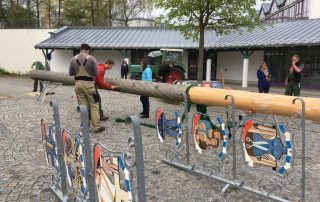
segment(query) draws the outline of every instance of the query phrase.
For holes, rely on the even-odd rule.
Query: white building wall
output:
[[[320,0],[310,0],[309,5],[309,19],[313,19],[320,18],[320,9],[319,11],[320,5]]]
[[[107,71],[106,76],[107,77],[116,77],[121,78],[121,66],[123,59],[124,61],[124,56],[117,50],[102,50],[100,51],[96,50],[98,51],[93,51],[92,54],[95,58],[96,57],[98,63],[104,63],[107,59],[111,59],[114,60],[115,64],[112,69]]]
[[[219,81],[221,78],[220,69],[224,70],[224,78],[226,82],[241,83],[242,81],[243,63],[243,59],[244,59],[240,51],[236,51],[232,52],[218,52],[217,55],[217,60],[218,64],[217,68],[217,77]],[[264,55],[264,51],[254,51],[252,55],[250,56],[249,61],[248,80],[249,84],[252,83],[256,83],[257,79],[256,74],[256,72],[259,66],[263,60]]]
[[[120,76],[121,65],[124,58],[121,53],[117,50],[94,50],[91,55],[95,57],[98,63],[104,63],[107,59],[111,59],[114,60],[115,64],[112,69],[107,71],[106,76],[109,77],[120,77],[121,75]],[[62,72],[68,73],[70,63],[71,59],[73,56],[73,51],[71,50],[56,50],[53,52],[52,59],[50,62],[51,71]]]
[[[9,72],[14,73],[19,73],[24,74],[29,71],[32,63],[38,60],[44,62],[44,57],[41,51],[34,48],[36,44],[50,37],[50,34],[47,32],[55,31],[50,29],[0,29],[0,44],[4,47],[0,49],[0,68],[2,68]]]
[[[52,53],[52,58],[50,62],[50,65],[51,71],[59,72],[63,72],[68,73],[68,71],[71,59],[73,56],[73,51],[71,50],[54,50]],[[41,53],[41,50],[37,50],[40,51]]]

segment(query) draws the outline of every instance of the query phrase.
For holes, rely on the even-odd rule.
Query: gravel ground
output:
[[[36,102],[36,95],[32,91],[33,81],[24,77],[0,77],[0,201],[58,201],[49,188],[51,181],[52,169],[46,166],[43,148],[41,143],[40,122],[41,118],[52,119],[52,111],[49,105],[49,100],[55,97],[58,101],[62,127],[74,132],[79,127],[80,121],[79,115],[76,111],[77,102],[72,86],[62,86],[55,90],[55,95],[47,96],[43,104]],[[164,157],[164,150],[171,151],[179,158],[174,161],[186,163],[184,145],[178,152],[174,147],[174,141],[169,139],[165,144],[159,144],[156,134],[155,129],[142,126],[142,134],[143,144],[147,201],[267,201],[267,200],[239,189],[228,189],[225,194],[220,194],[225,184],[199,175],[193,175],[161,162]],[[263,185],[267,184],[272,194],[294,201],[299,201],[301,189],[299,180],[301,176],[301,132],[297,130],[291,131],[295,136],[294,142],[296,149],[296,154],[294,164],[294,171],[286,178],[278,177],[268,169],[252,170],[243,163],[242,152],[237,141],[237,164],[239,181],[243,181],[244,185],[258,189],[260,180]],[[141,110],[140,96],[108,91],[101,91],[105,114],[111,118],[102,124],[108,128],[104,133],[93,134],[91,142],[100,142],[111,148],[122,150],[128,138],[132,136],[132,129],[123,123],[114,122],[116,118],[124,118],[131,115],[138,114]],[[319,138],[317,134],[320,128],[318,123],[307,121],[306,126],[306,176],[306,201],[320,201],[320,176]],[[190,163],[197,169],[213,173],[231,179],[230,169],[221,170],[215,157],[219,151],[211,149],[201,155],[196,153],[193,144],[190,144]],[[179,109],[179,105],[170,104],[159,99],[151,98],[151,115],[155,114],[156,107],[162,106],[169,113]],[[224,108],[210,107],[208,113],[213,116],[223,114]],[[302,95],[319,97],[319,92],[302,90]],[[154,115],[149,119],[141,121],[150,124],[154,124]],[[273,89],[273,93],[283,93],[284,89]],[[192,106],[189,121],[196,110]],[[289,118],[279,117],[280,121],[288,122]],[[239,129],[236,138],[239,139],[241,131]],[[298,124],[298,120],[294,120],[291,125]],[[226,169],[230,162],[223,164]],[[168,152],[168,157],[172,158],[172,153]],[[255,91],[255,88],[248,88],[249,91]],[[233,151],[230,146],[229,152]],[[241,114],[241,110],[236,113]]]

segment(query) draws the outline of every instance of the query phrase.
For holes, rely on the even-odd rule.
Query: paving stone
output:
[[[76,111],[77,102],[72,86],[62,86],[55,90],[56,94],[47,96],[43,104],[35,102],[36,97],[31,93],[33,81],[27,78],[13,77],[0,77],[0,97],[11,97],[0,100],[0,201],[59,201],[50,190],[51,176],[55,171],[46,165],[42,143],[40,125],[41,118],[52,121],[52,110],[49,104],[51,98],[57,98],[61,117],[61,127],[75,132],[80,126],[79,115]],[[163,158],[162,147],[159,143],[154,129],[142,126],[142,137],[145,162],[147,201],[187,201],[267,201],[242,190],[229,189],[224,197],[220,194],[225,184],[202,177],[191,175],[183,171],[176,169],[161,162]],[[117,148],[121,150],[126,146],[128,137],[132,137],[132,128],[122,123],[115,122],[115,118],[123,118],[139,113],[141,109],[140,96],[107,91],[101,91],[103,106],[106,115],[110,117],[108,121],[101,123],[108,128],[105,133],[93,134],[91,142],[101,142],[109,148]],[[319,135],[320,127],[318,123],[307,121],[306,153],[307,179],[307,201],[320,201],[320,158]],[[243,162],[241,149],[238,143],[237,156],[239,175],[240,179],[247,179],[249,185],[257,188],[257,181],[264,177],[273,177],[263,171],[259,172],[253,171],[239,162]],[[194,150],[193,143],[189,147],[192,154],[190,159],[195,168],[203,169],[203,162],[214,163],[212,150],[205,151],[203,155],[198,155]],[[151,115],[155,114],[156,108],[160,106],[173,114],[180,106],[165,102],[160,99],[151,98]],[[297,132],[295,139],[296,152],[295,169],[301,170],[301,134]],[[299,201],[298,197],[300,192],[299,188],[291,193],[279,192],[283,197],[287,197],[293,201]],[[212,107],[207,109],[211,115],[223,114],[224,108]],[[311,92],[302,90],[302,95],[320,97],[319,92]],[[155,125],[153,116],[148,119],[142,120],[143,123]],[[271,92],[282,94],[282,90],[272,89]],[[288,118],[280,117],[280,121],[288,121]],[[191,114],[195,113],[195,109],[191,108]],[[250,92],[258,89],[248,88]],[[190,119],[189,131],[191,127],[191,117]],[[183,151],[179,152],[183,156]]]

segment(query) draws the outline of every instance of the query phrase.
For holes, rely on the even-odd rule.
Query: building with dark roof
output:
[[[225,80],[232,82],[241,82],[244,87],[250,82],[256,83],[256,71],[262,61],[266,61],[270,67],[273,73],[272,82],[281,84],[285,80],[287,68],[290,64],[290,59],[293,54],[299,54],[305,63],[304,76],[304,82],[314,85],[320,85],[320,19],[313,19],[309,20],[300,20],[278,23],[272,25],[266,24],[249,32],[245,30],[228,34],[230,35],[219,36],[213,31],[208,30],[205,34],[205,59],[209,58],[213,60],[211,79],[219,79],[219,69],[224,70]],[[54,70],[58,66],[58,71],[67,71],[68,64],[72,56],[77,53],[80,44],[87,43],[92,47],[94,56],[102,62],[109,57],[115,59],[117,64],[121,64],[121,60],[129,57],[131,64],[139,64],[140,59],[146,55],[152,50],[158,50],[162,48],[175,48],[184,49],[184,63],[187,68],[186,77],[190,79],[196,79],[197,71],[198,42],[195,42],[190,39],[185,39],[179,31],[162,28],[141,27],[109,28],[92,28],[70,27],[64,27],[51,33],[51,37],[35,45],[35,48],[44,50],[48,53],[52,52],[53,56],[52,65]],[[110,74],[118,75],[118,69],[114,68]],[[59,56],[58,62],[54,59]],[[203,66],[205,72],[206,66]],[[247,64],[246,68],[243,63]]]

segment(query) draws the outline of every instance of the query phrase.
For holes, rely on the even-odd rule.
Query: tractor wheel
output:
[[[180,81],[185,79],[185,75],[184,74],[181,70],[177,68],[173,68],[170,74],[167,78],[167,83],[173,83],[177,81]]]

